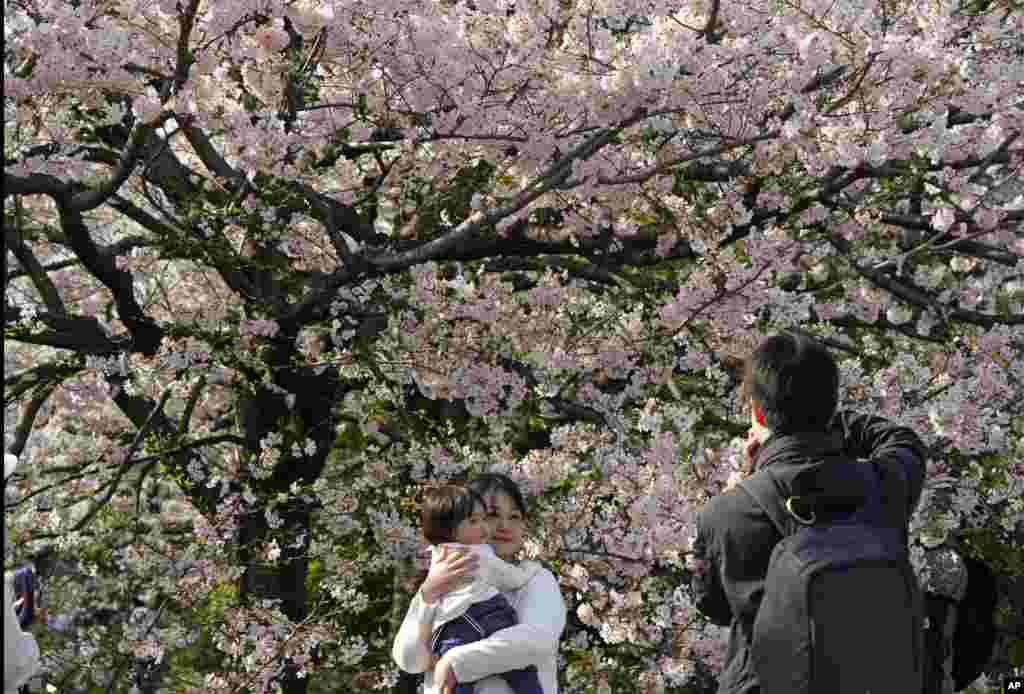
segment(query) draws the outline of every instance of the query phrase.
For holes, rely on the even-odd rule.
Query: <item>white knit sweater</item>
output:
[[[2,608],[4,621],[3,650],[4,672],[4,694],[16,694],[18,688],[38,671],[40,663],[39,649],[33,636],[21,630],[13,604],[15,600],[14,584],[14,573],[4,573],[4,604]],[[14,472],[18,464],[18,458],[12,454],[4,453],[4,482]],[[10,539],[5,536],[5,543]]]
[[[523,561],[518,567],[532,576],[526,584],[516,590],[502,592],[518,615],[519,623],[478,641],[453,648],[447,654],[458,682],[476,682],[475,694],[513,694],[506,682],[496,675],[532,665],[536,666],[544,694],[558,694],[556,666],[558,643],[566,623],[566,608],[556,579],[550,571],[533,562]],[[436,661],[430,651],[430,637],[441,601],[427,606],[418,592],[414,597],[393,644],[392,655],[399,668],[410,673],[425,672],[424,694],[439,694],[433,680],[433,667]]]
[[[40,652],[33,636],[21,630],[13,605],[14,599],[13,574],[4,574],[4,655],[4,694],[16,694],[18,687],[25,683],[39,668]]]
[[[434,618],[434,630],[465,613],[471,605],[494,597],[498,594],[517,590],[527,583],[532,576],[540,567],[536,565],[521,567],[506,562],[497,557],[492,546],[487,544],[471,545],[449,543],[432,547],[431,564],[440,561],[443,546],[447,547],[449,552],[474,553],[479,557],[480,562],[478,571],[475,577],[465,585],[445,595],[439,602]]]

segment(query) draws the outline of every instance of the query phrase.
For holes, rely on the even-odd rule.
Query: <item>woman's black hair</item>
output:
[[[527,515],[527,504],[518,484],[509,477],[501,473],[488,472],[480,474],[467,483],[467,488],[475,492],[485,499],[492,494],[499,492],[507,494],[525,519]]]

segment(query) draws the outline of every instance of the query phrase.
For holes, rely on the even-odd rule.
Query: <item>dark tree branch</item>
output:
[[[622,247],[617,251],[608,251],[608,238],[580,239],[576,245],[570,241],[544,241],[527,237],[526,233],[530,226],[526,220],[518,220],[503,238],[487,238],[479,236],[467,239],[444,255],[445,260],[462,262],[487,260],[491,271],[500,271],[504,268],[515,269],[516,263],[525,263],[525,258],[543,258],[545,264],[555,263],[554,256],[583,257],[590,261],[590,266],[580,261],[572,272],[578,277],[600,283],[611,280],[622,286],[613,273],[629,266],[654,266],[667,261],[694,257],[692,250],[686,242],[677,243],[664,258],[656,256],[657,239],[652,235],[616,240]],[[280,325],[296,325],[321,319],[325,316],[340,287],[358,277],[367,279],[401,272],[405,269],[400,267],[386,269],[372,268],[342,268],[328,276],[319,292],[310,294],[299,304],[278,318]],[[562,267],[572,267],[572,261],[563,261]]]
[[[179,10],[179,35],[177,44],[175,73],[173,85],[168,85],[170,91],[175,91],[187,82],[191,67],[195,60],[193,52],[189,49],[189,44],[200,2],[199,0],[189,0],[188,6],[183,12]]]
[[[671,160],[652,166],[634,174],[620,177],[612,177],[598,176],[598,183],[604,185],[620,185],[641,183],[661,173],[666,173],[678,165],[700,159],[719,156],[727,152],[778,137],[778,132],[773,131],[763,135],[723,144],[677,157]],[[698,175],[707,176],[710,172],[718,170],[724,173],[731,173],[734,178],[749,169],[749,164],[733,161],[727,161],[716,164],[693,165],[692,169],[684,169],[682,173],[685,178]],[[578,181],[569,181],[566,185],[578,184]]]
[[[72,531],[77,532],[89,524],[96,515],[109,501],[116,491],[123,477],[132,467],[128,464],[122,464],[115,472],[113,479],[107,485],[107,490],[102,499],[93,502],[83,517],[72,527]],[[162,415],[164,407],[172,392],[171,388],[166,388],[162,394],[160,399],[150,412],[137,432],[125,455],[123,463],[128,463],[133,457],[148,431],[153,424],[157,415]]]
[[[5,198],[10,195],[34,195],[39,194],[48,195],[55,198],[64,195],[71,188],[68,184],[55,177],[45,174],[34,173],[24,177],[17,176],[4,172],[3,194]]]
[[[887,261],[874,267],[875,271],[888,271],[897,267],[901,262],[919,252],[926,251],[953,251],[998,263],[1008,267],[1015,267],[1019,260],[1019,256],[1010,251],[976,241],[971,238],[960,238],[948,232],[942,232],[934,228],[930,218],[920,215],[898,214],[883,212],[880,219],[883,223],[929,234],[927,240],[901,254],[899,258]],[[1024,211],[1016,211],[1008,214],[1005,221],[1012,222],[1024,219]],[[967,227],[976,228],[972,221]],[[983,234],[988,232],[980,231],[975,234]]]
[[[137,124],[132,134],[127,147],[110,177],[107,181],[98,188],[79,193],[73,196],[67,204],[70,209],[79,214],[89,211],[105,203],[121,186],[130,176],[144,151],[150,134],[155,127],[170,117],[169,113],[161,116],[160,120],[155,124]]]
[[[161,404],[143,396],[129,394],[116,378],[111,382],[111,398],[124,415],[136,426],[139,431],[152,431],[163,436],[174,436],[181,426],[164,413]],[[168,451],[164,451],[159,454],[172,468],[175,474],[188,481],[183,486],[183,490],[190,498],[198,509],[205,513],[214,512],[220,499],[219,488],[208,488],[201,482],[192,481],[188,471],[188,465],[197,454],[193,452],[195,443]],[[219,441],[228,441],[237,442],[237,437],[222,436],[215,437]]]
[[[66,309],[60,294],[48,276],[46,271],[28,246],[14,229],[4,225],[4,245],[12,252],[27,274],[50,312],[60,316],[66,314]],[[10,273],[7,279],[14,279],[14,273]]]
[[[368,276],[398,272],[456,250],[466,244],[482,230],[514,214],[545,193],[563,184],[571,175],[573,161],[587,159],[609,143],[618,132],[642,119],[643,113],[639,111],[615,127],[599,132],[555,162],[543,175],[537,177],[507,204],[485,213],[477,212],[445,234],[407,250],[396,253],[386,253],[378,251],[365,251],[359,256],[373,268],[371,269],[345,267],[340,269],[328,277],[321,289],[309,293],[301,303],[291,309],[282,319],[290,326],[326,310],[338,288],[355,276],[364,274]]]
[[[996,148],[992,151],[986,159],[980,163],[977,171],[968,179],[972,183],[976,183],[980,178],[984,176],[987,169],[996,158],[1001,156],[1008,152],[1012,144],[1021,136],[1021,132],[1013,132]]]
[[[101,249],[101,252],[117,256],[128,252],[135,248],[142,248],[152,246],[152,242],[148,238],[136,236],[123,239]],[[76,258],[70,258],[65,260],[52,263],[42,266],[42,270],[47,273],[56,271],[81,264],[80,260]],[[24,270],[17,270],[8,274],[8,279],[15,279],[30,274]]]
[[[114,195],[108,205],[136,223],[152,232],[157,236],[163,239],[173,239],[188,236],[188,232],[169,223],[161,221],[143,209],[123,197]],[[255,295],[255,289],[247,276],[227,263],[215,263],[214,266],[229,288],[243,296],[251,296]]]
[[[354,255],[342,233],[339,227],[339,216],[343,215],[350,218],[349,221],[355,222],[355,214],[348,208],[338,209],[342,206],[335,204],[333,205],[311,190],[303,190],[304,194],[315,216],[323,226],[336,252],[344,265],[349,266],[354,265]]]
[[[104,252],[95,244],[80,213],[64,204],[63,200],[57,199],[62,228],[71,247],[81,260],[84,267],[111,291],[121,319],[127,327],[133,338],[132,349],[149,356],[156,354],[163,336],[163,331],[153,320],[145,315],[134,296],[133,278],[130,272],[118,268],[114,256]]]
[[[897,332],[911,339],[936,344],[944,344],[948,342],[944,328],[941,335],[922,335],[915,330],[914,323],[910,322],[903,324],[895,324],[887,320],[884,315],[880,315],[876,322],[870,323],[849,315],[844,316],[837,316],[830,318],[824,322],[837,327],[848,329],[852,328],[869,330],[882,334],[892,332]]]
[[[27,327],[23,330],[13,325],[25,318],[25,310],[8,304],[5,308],[4,322],[9,334],[9,339],[29,344],[44,345],[59,349],[70,349],[85,355],[108,355],[124,350],[127,346],[126,341],[110,335],[95,317],[55,315],[44,312],[35,314],[35,318],[49,329],[38,331],[30,331]]]
[[[361,220],[353,208],[315,190],[307,185],[296,182],[289,182],[288,186],[308,204],[313,217],[321,222],[328,234],[333,246],[344,263],[348,265],[358,262],[341,232],[348,234],[356,241],[367,243],[377,239],[378,235],[373,226]]]
[[[24,449],[38,413],[56,386],[56,383],[51,383],[36,390],[22,412],[14,432],[13,440],[8,451],[16,456],[20,456]]]
[[[611,287],[622,287],[624,283],[631,289],[637,288],[628,280],[615,274],[606,268],[592,263],[574,262],[559,256],[538,256],[534,257],[514,256],[503,256],[487,260],[483,266],[484,271],[494,273],[516,271],[542,271],[550,269],[564,270],[571,276],[601,285]]]
[[[477,212],[450,231],[407,251],[394,254],[368,253],[363,255],[369,263],[382,270],[403,269],[436,258],[472,237],[480,231],[518,212],[545,193],[562,186],[570,179],[573,162],[587,160],[611,142],[618,133],[643,119],[646,115],[639,109],[635,114],[613,127],[600,131],[572,150],[558,159],[543,175],[539,176],[521,190],[509,203],[486,212]]]
[[[941,304],[931,295],[911,285],[910,281],[901,281],[888,274],[860,265],[852,255],[849,242],[834,235],[830,240],[833,247],[847,258],[848,263],[860,276],[913,306],[923,310],[931,310],[948,320],[954,320],[990,328],[996,325],[1024,325],[1024,315],[993,315]]]
[[[705,25],[699,35],[707,38],[709,42],[716,43],[717,39],[716,31],[720,7],[720,0],[711,0],[711,7]]]
[[[244,445],[244,441],[240,437],[233,435],[223,434],[195,440],[187,444],[171,449],[162,450],[159,454],[124,461],[123,466],[151,465],[168,456],[174,456],[201,448],[224,443],[229,443],[240,446]],[[47,472],[54,473],[63,473],[76,472],[51,484],[38,487],[8,506],[12,508],[23,504],[32,498],[53,489],[60,489],[66,486],[69,482],[89,476],[95,475],[97,471],[88,470],[90,463],[81,468],[69,466],[50,467]],[[110,464],[104,467],[108,470],[114,469],[118,466]]]
[[[204,388],[207,382],[205,376],[201,376],[193,386],[190,392],[189,397],[178,424],[177,435],[180,438],[184,437],[188,430],[188,426],[191,420],[192,415]]]
[[[50,384],[55,384],[79,372],[82,368],[81,361],[76,363],[64,362],[48,362],[13,374],[4,378],[4,401],[10,403],[19,399],[23,393],[35,388],[41,388]]]
[[[559,395],[542,398],[544,403],[560,414],[563,421],[586,421],[607,429],[615,435],[606,418],[600,411],[564,398]],[[539,383],[529,364],[508,358],[499,358],[498,365],[511,371],[523,379],[532,391]]]
[[[186,138],[206,168],[221,180],[226,189],[233,195],[246,195],[250,190],[250,186],[244,174],[236,170],[223,158],[204,131],[192,124],[189,118],[180,118],[179,123]]]

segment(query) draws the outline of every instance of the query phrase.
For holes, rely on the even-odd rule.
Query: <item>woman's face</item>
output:
[[[506,561],[513,560],[523,545],[525,529],[525,519],[513,500],[508,494],[499,491],[486,496],[489,517],[492,523],[491,532],[491,543],[497,555]]]

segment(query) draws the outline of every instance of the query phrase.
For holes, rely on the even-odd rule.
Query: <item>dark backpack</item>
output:
[[[738,484],[764,510],[782,537],[771,554],[762,599],[752,628],[751,653],[762,694],[918,694],[922,687],[922,608],[919,587],[909,560],[904,529],[883,526],[877,471],[873,464],[849,462],[864,479],[865,488],[874,491],[850,504],[849,499],[821,494],[811,497],[785,496],[769,468],[764,468]]]

